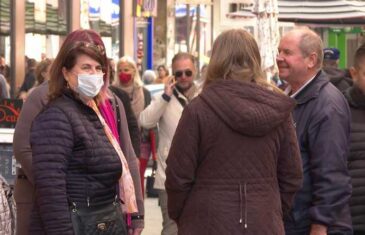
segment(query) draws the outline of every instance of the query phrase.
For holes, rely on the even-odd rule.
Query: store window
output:
[[[10,30],[11,16],[10,7],[11,3],[10,0],[0,0],[0,74],[2,74],[9,82],[10,76],[10,66],[9,68],[10,62]]]
[[[175,35],[175,53],[179,51],[188,52],[195,56],[198,60],[198,67],[201,67],[209,62],[209,56],[211,48],[211,31],[212,27],[211,16],[211,6],[202,4],[198,5],[180,4],[175,5],[175,28],[176,26]]]
[[[26,33],[25,38],[25,54],[28,58],[32,58],[37,61],[41,61],[45,58],[55,58],[59,49],[61,38],[67,34],[67,9],[66,0],[27,0],[25,7],[25,29]]]
[[[117,60],[119,56],[119,24],[120,0],[80,0],[81,7],[80,22],[81,28],[88,29],[92,29],[100,33],[106,48],[106,52],[108,57]]]

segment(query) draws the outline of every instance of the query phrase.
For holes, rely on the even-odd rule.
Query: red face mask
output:
[[[132,78],[132,75],[127,73],[121,72],[119,74],[119,80],[122,84],[126,84],[130,82]]]

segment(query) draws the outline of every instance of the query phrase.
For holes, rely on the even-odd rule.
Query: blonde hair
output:
[[[261,58],[258,46],[252,35],[243,29],[232,29],[224,32],[219,35],[214,42],[210,62],[207,69],[206,79],[204,85],[204,87],[216,81],[223,80],[238,80],[250,82],[253,82],[260,85],[276,89],[266,81],[264,72],[261,67]]]
[[[117,67],[118,69],[121,63],[125,63],[129,65],[133,68],[134,72],[133,83],[134,87],[138,88],[143,86],[143,83],[140,76],[137,66],[136,62],[134,61],[132,57],[128,56],[122,56],[117,63]],[[119,87],[120,86],[121,86],[119,79],[115,79],[114,84],[115,85]],[[118,71],[117,75],[117,77],[119,73]]]

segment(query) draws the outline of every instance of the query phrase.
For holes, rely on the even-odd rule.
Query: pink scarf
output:
[[[122,204],[123,211],[127,213],[134,213],[138,212],[133,181],[129,168],[128,164],[124,155],[121,149],[118,141],[115,136],[118,135],[117,129],[115,123],[116,122],[107,123],[101,113],[96,104],[94,100],[87,101],[88,106],[94,110],[98,117],[101,123],[103,124],[105,133],[107,137],[113,146],[117,153],[121,161],[122,165],[122,174],[119,180],[119,195],[121,199],[126,204]],[[106,106],[103,109],[106,115],[107,121],[109,118],[109,122],[114,119],[113,111],[109,102],[109,109],[106,101],[102,106]],[[114,127],[110,128],[109,125],[114,126]],[[114,129],[114,131],[111,130]]]
[[[109,100],[104,101],[106,102],[100,104],[99,107],[98,107],[105,121],[109,127],[112,132],[113,136],[115,137],[115,139],[119,140],[119,135],[117,127],[113,109],[111,104]]]

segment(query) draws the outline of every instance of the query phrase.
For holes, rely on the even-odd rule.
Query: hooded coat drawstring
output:
[[[245,218],[244,227],[246,230],[247,226],[247,197],[246,182],[244,185],[244,204],[245,208],[244,213],[245,213],[244,220]],[[242,216],[243,218],[243,213],[242,209],[243,211],[242,198],[242,186],[241,182],[239,186],[240,200],[240,218],[239,223],[242,224],[243,219]]]

